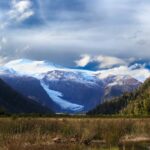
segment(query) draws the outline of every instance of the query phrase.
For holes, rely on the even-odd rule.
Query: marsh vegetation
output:
[[[109,149],[114,150],[122,149],[122,146],[125,141],[130,141],[135,140],[132,142],[138,142],[138,139],[141,138],[141,140],[149,142],[150,132],[150,119],[147,118],[143,119],[118,118],[109,119],[108,118],[0,118],[0,148],[3,150],[29,150],[27,149],[34,150],[57,150],[59,149],[64,150],[68,149],[73,150],[105,150]]]

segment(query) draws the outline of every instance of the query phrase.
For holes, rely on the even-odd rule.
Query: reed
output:
[[[109,148],[117,150],[117,146],[122,138],[128,136],[150,136],[150,118],[140,119],[117,118],[112,119],[108,118],[14,118],[0,118],[0,148],[4,150],[24,150],[28,149],[33,150],[37,149],[38,150],[57,150],[59,149],[64,150],[68,149],[75,150],[101,150]],[[91,141],[104,141],[104,143],[98,145],[90,144]],[[54,138],[60,138],[63,142],[54,143]],[[69,140],[74,140],[74,144]]]

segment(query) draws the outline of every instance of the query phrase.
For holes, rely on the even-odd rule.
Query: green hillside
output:
[[[132,115],[149,115],[150,113],[150,78],[146,80],[143,85],[141,85],[138,89],[133,92],[129,93],[126,93],[122,96],[111,100],[111,101],[101,104],[94,109],[88,112],[87,114],[92,115],[104,114],[107,115],[115,114]]]
[[[130,100],[133,100],[129,102],[127,106],[128,107],[123,108],[121,111],[122,114],[135,115],[150,115],[150,79],[147,79],[143,85],[139,88],[137,92],[137,95],[134,99],[134,97]]]

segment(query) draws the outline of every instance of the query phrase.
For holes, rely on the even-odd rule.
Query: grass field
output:
[[[129,138],[144,137],[150,138],[150,119],[148,118],[143,119],[139,118],[135,119],[129,118],[112,118],[114,119],[108,118],[31,118],[33,117],[27,118],[19,118],[8,117],[4,118],[0,118],[0,149],[5,150],[109,150],[118,150],[118,145],[125,139]]]

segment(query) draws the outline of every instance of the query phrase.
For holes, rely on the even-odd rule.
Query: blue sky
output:
[[[143,64],[146,62],[147,67],[149,67],[150,47],[150,0],[81,0],[0,0],[0,56],[1,60],[0,63],[11,59],[24,58],[43,60],[48,60],[63,65],[84,67],[88,65],[93,66],[98,65],[98,67],[105,68],[121,65],[129,65],[139,62]]]

